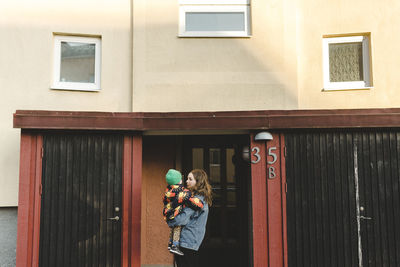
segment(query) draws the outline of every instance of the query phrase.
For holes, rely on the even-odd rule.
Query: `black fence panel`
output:
[[[123,139],[121,135],[101,134],[92,133],[88,134],[61,134],[48,134],[44,136],[43,145],[44,150],[43,157],[41,213],[39,259],[39,266],[121,266],[121,221],[122,201],[122,149]],[[119,220],[111,220],[108,218],[115,218],[119,216]]]

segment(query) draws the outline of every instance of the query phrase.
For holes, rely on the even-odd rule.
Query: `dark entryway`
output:
[[[40,232],[39,266],[121,266],[121,258],[122,174],[122,153],[123,135],[114,134],[76,133],[72,134],[45,134],[43,140],[43,159]]]
[[[251,197],[251,186],[250,165],[242,159],[242,155],[243,147],[249,146],[249,136],[235,136],[190,136],[184,137],[183,148],[183,169],[185,177],[191,169],[199,168],[207,171],[213,190],[213,204],[210,210],[205,239],[200,249],[201,261],[201,266],[216,267],[237,267],[249,266],[251,242],[249,232],[249,227],[251,224],[251,205],[250,201]]]
[[[399,188],[400,166],[400,131],[396,129],[385,131],[370,130],[360,131],[340,131],[298,132],[285,135],[287,151],[286,163],[288,190],[287,194],[288,262],[290,267],[299,266],[362,266],[367,267],[400,266],[400,200]]]

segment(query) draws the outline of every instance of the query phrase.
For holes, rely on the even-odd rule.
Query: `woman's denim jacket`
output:
[[[198,251],[199,248],[203,240],[205,233],[209,209],[208,204],[204,203],[204,206],[202,210],[196,211],[190,208],[186,207],[183,209],[182,213],[178,215],[172,220],[168,222],[168,227],[184,226],[181,231],[180,244],[181,247]],[[204,198],[203,196],[196,195],[198,198],[204,202]]]

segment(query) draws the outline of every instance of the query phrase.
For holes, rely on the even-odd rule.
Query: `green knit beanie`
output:
[[[166,182],[170,185],[174,185],[179,184],[182,179],[182,176],[180,172],[174,169],[169,169],[166,175]]]

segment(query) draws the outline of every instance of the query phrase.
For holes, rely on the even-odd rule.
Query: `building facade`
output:
[[[187,173],[198,166],[208,171],[215,192],[215,205],[210,217],[204,249],[204,259],[211,258],[217,266],[308,266],[328,265],[337,259],[344,266],[400,263],[399,237],[393,226],[398,222],[396,208],[399,204],[397,154],[400,96],[395,87],[399,84],[395,28],[400,22],[397,16],[400,6],[395,0],[387,4],[355,1],[345,2],[330,1],[319,4],[297,1],[216,0],[212,1],[181,0],[81,1],[20,1],[1,3],[0,30],[6,38],[0,45],[3,61],[0,65],[0,79],[4,92],[0,124],[4,133],[0,141],[8,153],[2,153],[0,206],[5,207],[20,206],[17,266],[49,265],[72,258],[86,259],[89,265],[121,255],[113,264],[128,266],[171,266],[173,260],[164,245],[169,233],[160,213],[165,171],[173,167]],[[377,247],[372,246],[381,234],[388,237],[390,231],[396,232],[393,238]],[[96,222],[117,216],[116,207],[122,209],[119,224]],[[107,181],[121,181],[113,184],[113,195],[100,194]],[[101,197],[117,199],[115,206],[101,206]],[[101,241],[100,233],[109,236],[110,226],[113,245]],[[384,185],[370,178],[359,180],[360,175],[383,177]],[[79,223],[78,218],[85,215],[93,221],[92,226]],[[270,132],[272,139],[255,139],[259,132]],[[361,214],[369,203],[375,214]],[[60,223],[68,228],[45,232]],[[365,180],[379,188],[378,193],[365,185]],[[334,224],[328,222],[336,215],[344,219]],[[64,247],[52,247],[55,240],[64,242]],[[343,245],[350,254],[334,248]],[[297,253],[300,247],[316,248]],[[324,213],[325,209],[334,209],[336,214]],[[244,217],[235,220],[240,210]],[[361,168],[369,162],[372,169]],[[63,178],[53,185],[54,177]],[[380,207],[387,207],[384,213],[379,213]],[[67,217],[76,223],[66,224]],[[54,211],[66,210],[62,216]],[[374,223],[362,225],[376,217]],[[67,238],[63,231],[73,233]],[[304,159],[305,165],[295,165]]]

